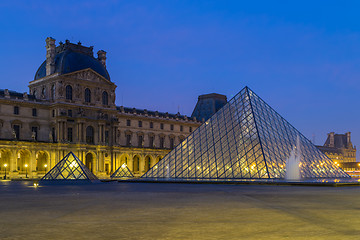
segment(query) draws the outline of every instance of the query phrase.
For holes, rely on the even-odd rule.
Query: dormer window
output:
[[[104,105],[108,105],[108,94],[105,90],[102,95],[102,104]]]
[[[69,85],[67,85],[66,88],[66,99],[68,100],[72,100],[72,87]]]
[[[85,91],[85,101],[86,103],[90,103],[91,101],[91,92],[89,88],[86,88]]]

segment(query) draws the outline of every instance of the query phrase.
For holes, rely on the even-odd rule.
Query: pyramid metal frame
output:
[[[73,152],[69,152],[66,156],[51,169],[40,181],[49,180],[91,180],[98,180],[98,179],[78,158]]]
[[[134,176],[131,172],[130,170],[125,163],[123,164],[110,176],[112,179],[117,178],[133,178]]]
[[[149,170],[142,178],[172,179],[223,180],[250,179],[285,179],[286,167],[286,161],[290,156],[291,151],[296,144],[296,139],[299,138],[301,147],[300,166],[300,171],[302,179],[311,178],[350,178],[350,176],[337,166],[304,136],[250,89],[245,87],[221,109],[199,127],[180,144]]]

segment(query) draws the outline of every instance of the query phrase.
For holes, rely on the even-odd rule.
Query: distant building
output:
[[[227,97],[224,95],[219,94],[215,93],[201,95],[198,97],[198,101],[192,114],[191,117],[195,118],[201,121],[205,121],[208,119],[227,103]]]
[[[356,162],[356,147],[352,145],[351,138],[351,133],[349,132],[342,134],[335,134],[334,132],[330,132],[323,146],[317,146],[317,148],[327,155],[327,156],[348,173],[353,176],[352,171],[356,171],[360,169],[359,163]]]

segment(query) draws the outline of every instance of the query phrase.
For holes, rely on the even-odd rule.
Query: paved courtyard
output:
[[[360,187],[319,187],[240,185],[180,184],[152,183],[120,183],[114,182],[89,185],[76,185],[41,186],[36,189],[26,182],[0,182],[0,239],[142,239],[310,239],[360,239]]]

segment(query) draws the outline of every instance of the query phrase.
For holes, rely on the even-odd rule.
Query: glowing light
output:
[[[28,166],[28,164],[25,164],[25,168],[29,167]]]
[[[7,166],[6,162],[4,165],[5,169]]]
[[[45,164],[44,167],[47,168],[47,164]]]
[[[198,165],[197,169],[199,170],[200,168]]]
[[[72,161],[70,165],[69,166],[70,168],[74,168],[78,167],[78,165],[76,161]]]
[[[39,184],[38,183],[34,183],[33,185],[35,188],[38,187]]]
[[[126,168],[126,164],[124,162],[121,167],[122,168]]]

